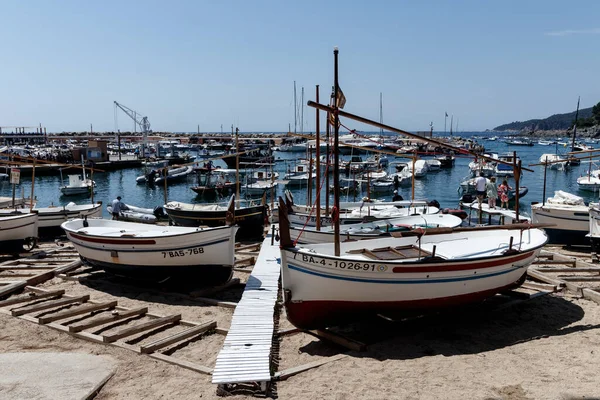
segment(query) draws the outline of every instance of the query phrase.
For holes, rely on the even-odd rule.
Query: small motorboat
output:
[[[79,175],[69,175],[69,184],[60,187],[62,194],[66,196],[83,195],[89,195],[95,186],[95,182],[87,178],[83,178]]]
[[[62,206],[37,207],[32,210],[37,211],[39,218],[38,227],[39,229],[39,236],[47,237],[62,234],[64,233],[60,225],[70,219],[79,218],[102,218],[102,203],[101,201],[94,204],[86,204],[78,205],[72,202]]]
[[[0,210],[0,253],[5,254],[15,254],[23,251],[25,246],[27,250],[31,250],[37,242],[38,232],[38,223],[39,219],[37,211],[30,212],[17,210]]]
[[[164,169],[156,169],[158,170],[153,170],[149,173],[145,175],[139,176],[135,179],[138,184],[146,183],[150,185],[153,184],[159,184],[163,183],[164,179]],[[193,170],[193,166],[184,166],[186,167],[181,167],[169,169],[168,172],[167,182],[169,183],[185,179]]]
[[[220,285],[227,282],[231,278],[234,261],[235,237],[238,227],[233,225],[233,211],[234,198],[227,209],[229,225],[211,228],[205,227],[151,226],[128,222],[99,219],[77,219],[66,222],[61,225],[85,264],[103,269],[116,274],[138,277],[143,279],[164,282],[168,279],[177,281],[194,282],[200,285]]]

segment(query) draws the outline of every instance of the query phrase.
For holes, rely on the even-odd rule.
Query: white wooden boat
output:
[[[589,234],[587,235],[590,239],[591,244],[592,248],[592,258],[597,260],[600,252],[600,203],[589,203]]]
[[[600,170],[594,170],[587,174],[577,178],[577,182],[579,190],[587,191],[596,192],[600,191]]]
[[[32,212],[26,212],[11,210],[0,210],[0,253],[7,254],[19,253],[24,250],[24,245],[30,250],[36,245],[38,234],[38,214],[36,211]]]
[[[446,227],[452,228],[460,226],[462,222],[461,218],[452,215],[442,214],[424,214],[426,215],[410,216],[384,220],[379,220],[367,223],[351,224],[341,225],[340,232],[342,241],[372,239],[390,236],[394,233],[402,233],[407,234],[412,230],[418,228],[422,229]],[[333,243],[334,239],[334,229],[331,225],[324,226],[318,231],[313,227],[303,227],[290,225],[290,234],[292,239],[302,244]]]
[[[159,184],[163,183],[164,178],[163,174],[164,169],[159,169],[157,170],[153,170],[148,173],[149,174],[138,176],[135,181],[139,184],[145,183],[152,184]],[[186,166],[182,167],[173,168],[168,170],[168,175],[167,182],[177,181],[183,179],[193,171],[193,166]]]
[[[295,166],[295,168],[284,176],[284,179],[288,181],[287,185],[292,187],[295,186],[304,186],[308,185],[308,180],[316,180],[316,171],[317,170],[313,169],[312,174],[309,174],[309,166],[304,164],[300,164]]]
[[[86,204],[78,205],[72,202],[62,206],[37,207],[33,210],[37,211],[39,216],[38,223],[40,236],[50,236],[57,233],[63,233],[60,225],[70,219],[88,217],[91,218],[102,218],[102,202],[98,202],[94,204]]]
[[[539,162],[542,164],[547,164],[547,167],[551,169],[563,170],[567,167],[568,163],[568,159],[565,157],[558,154],[545,153],[540,156]]]
[[[83,178],[79,175],[69,175],[69,184],[61,187],[60,189],[63,195],[67,196],[76,195],[89,195],[95,186],[95,182],[88,178]]]
[[[543,223],[554,224],[555,226],[545,228],[549,238],[550,243],[571,245],[585,243],[585,236],[589,231],[589,207],[586,205],[581,197],[562,191],[556,191],[554,197],[548,199],[544,204],[538,203],[531,203],[532,223]]]
[[[175,279],[194,280],[200,285],[217,285],[225,283],[231,278],[234,261],[235,236],[238,226],[225,226],[213,228],[194,228],[171,226],[157,226],[99,219],[76,219],[61,224],[67,236],[79,253],[84,263],[119,274],[140,277],[145,279],[163,281],[170,278]]]
[[[542,229],[528,229],[529,225],[507,225],[500,229],[442,228],[439,234],[426,233],[422,236],[376,239],[340,243],[340,256],[335,256],[334,245],[330,243],[295,246],[290,237],[285,207],[280,203],[280,234],[282,281],[287,318],[294,325],[303,329],[321,328],[356,319],[363,315],[387,314],[417,309],[433,309],[449,307],[481,300],[500,292],[519,286],[525,279],[528,267],[534,260],[548,239]]]
[[[278,183],[276,180],[279,178],[279,174],[275,172],[273,174],[269,171],[265,172],[261,171],[256,171],[258,172],[254,172],[252,176],[248,178],[248,182],[245,186],[245,190],[248,195],[253,196],[262,196],[266,192],[270,192],[271,189],[276,190]]]

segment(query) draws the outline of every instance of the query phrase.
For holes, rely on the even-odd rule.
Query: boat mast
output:
[[[574,151],[576,136],[577,123],[578,119],[578,114],[580,102],[580,97],[578,97],[577,109],[576,110],[575,122],[573,130],[572,144],[571,148],[571,152],[573,152]]]
[[[304,126],[303,119],[304,101],[304,87],[302,87],[301,90],[301,107],[300,111],[301,115],[301,120],[300,118],[301,125],[300,130],[303,135],[303,130]]]
[[[296,85],[296,81],[294,81],[294,122],[295,124],[294,133],[297,133],[297,104]]]
[[[240,195],[239,174],[239,128],[236,127],[235,133],[236,147],[236,199],[240,199]],[[233,124],[232,126],[232,132],[233,130]]]
[[[451,117],[450,135],[452,136],[453,132],[453,114]]]
[[[320,197],[320,184],[321,180],[320,173],[320,110],[316,109],[316,168],[316,193],[315,197],[316,209],[316,227],[317,231],[320,231],[320,204],[321,206]],[[319,102],[319,85],[316,85],[316,101]]]
[[[383,119],[382,102],[382,92],[380,92],[380,123],[383,124]],[[380,135],[383,135],[383,128],[380,128]]]
[[[334,107],[333,105],[334,113],[334,178],[334,204],[335,212],[333,213],[334,231],[335,256],[340,257],[340,223],[339,219],[340,215],[339,170],[339,128],[338,101],[339,90],[338,77],[338,55],[339,51],[337,47],[334,47]]]

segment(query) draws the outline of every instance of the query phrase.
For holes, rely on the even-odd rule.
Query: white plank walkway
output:
[[[274,326],[274,315],[279,287],[280,265],[279,261],[280,255],[279,244],[276,240],[272,246],[270,233],[264,241],[252,272],[248,279],[243,295],[234,312],[229,330],[217,359],[212,376],[212,383],[219,384],[254,382],[265,383],[271,381],[270,359]]]

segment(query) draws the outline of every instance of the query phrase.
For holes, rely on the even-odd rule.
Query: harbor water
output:
[[[164,204],[165,194],[163,184],[150,187],[144,184],[136,184],[136,177],[144,174],[144,168],[134,168],[102,173],[94,173],[93,178],[96,183],[94,200],[104,202],[104,217],[109,217],[105,206],[120,195],[125,203],[146,208],[153,208]],[[443,208],[456,208],[461,195],[459,191],[460,183],[470,177],[468,165],[474,158],[470,156],[457,156],[454,167],[434,172],[429,172],[425,178],[415,180],[414,197],[418,199],[437,200]],[[494,141],[478,139],[478,143],[486,147],[486,151],[496,152],[500,154],[515,151],[522,161],[522,167],[533,168],[534,172],[524,171],[520,184],[529,190],[526,196],[521,199],[520,206],[523,213],[528,214],[531,202],[542,202],[543,196],[544,166],[529,167],[529,164],[537,164],[542,154],[555,152],[555,146],[543,146],[536,143],[534,146],[511,146],[500,140]],[[583,197],[586,202],[598,200],[598,194],[578,190],[576,178],[588,172],[589,162],[582,161],[580,166],[571,167],[564,171],[547,169],[546,197],[552,197],[555,190],[563,190]],[[81,204],[91,201],[87,196],[63,196],[60,191],[61,181],[60,176],[41,176],[35,178],[35,196],[39,207],[65,205],[70,202]],[[190,174],[186,180],[168,185],[167,192],[167,200],[191,203],[215,202],[215,198],[207,199],[197,195],[189,188],[196,184],[196,174]],[[302,153],[275,152],[276,162],[274,168],[283,180],[287,168],[292,168],[298,159],[307,157]],[[31,194],[31,176],[21,175],[21,180],[16,189],[16,196],[23,194],[27,197]],[[305,204],[307,199],[307,187],[291,188],[296,204]],[[6,180],[0,183],[0,196],[7,197],[12,196],[12,185]],[[393,162],[411,162],[410,158],[396,158],[388,156],[390,163],[389,172],[394,173]],[[68,182],[68,174],[81,174],[81,168],[73,167],[64,171],[64,183]],[[406,199],[411,199],[411,187],[401,187],[397,190]],[[489,133],[461,133],[461,137],[487,137]],[[391,200],[392,193],[385,195],[374,195],[373,198]],[[569,148],[558,145],[558,153],[566,153]],[[286,187],[280,184],[277,189],[277,195],[281,195]],[[341,201],[354,201],[354,195],[342,197]],[[214,165],[226,167],[224,163],[217,161]],[[324,204],[325,188],[323,184],[322,204]],[[357,200],[361,199],[366,193],[357,194]],[[514,180],[509,180],[509,185],[514,186]],[[343,159],[349,159],[349,156],[339,156]],[[242,184],[242,198],[244,193]],[[330,184],[334,183],[331,177]]]

